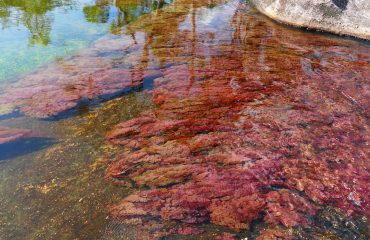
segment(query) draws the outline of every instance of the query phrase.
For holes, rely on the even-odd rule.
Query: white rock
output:
[[[370,40],[370,0],[253,0],[254,3],[257,9],[264,14],[273,19],[283,23],[299,27],[303,27],[332,32],[338,34],[349,35],[364,39]]]

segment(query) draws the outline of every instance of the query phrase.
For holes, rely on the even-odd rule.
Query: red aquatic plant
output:
[[[132,68],[129,63],[125,64],[104,55],[108,54],[119,55],[123,53],[128,54],[134,52],[134,55],[140,55],[143,47],[143,38],[138,35],[135,41],[129,38],[112,41],[103,38],[96,42],[89,48],[70,58],[59,61],[39,69],[22,77],[0,89],[0,107],[5,106],[12,111],[18,109],[23,113],[29,116],[40,118],[52,117],[74,108],[82,103],[88,103],[94,101],[100,101],[111,98],[115,95],[119,95],[123,91],[128,91],[143,84],[145,80],[151,80],[161,74],[160,71],[144,67],[145,65],[144,60],[140,59],[136,62],[137,68]],[[121,67],[115,67],[115,64],[124,66]]]
[[[29,130],[19,129],[9,128],[0,126],[0,144],[3,144],[15,141],[21,139],[33,137],[39,136],[38,135],[33,132]]]
[[[293,233],[287,230],[296,227],[310,227],[316,224],[313,220],[320,210],[328,206],[338,208],[346,216],[370,216],[369,195],[369,105],[368,70],[369,48],[353,41],[340,40],[314,34],[306,34],[278,26],[255,14],[245,2],[233,1],[211,8],[204,8],[210,1],[190,1],[182,0],[153,15],[147,15],[127,27],[131,37],[101,39],[90,48],[72,58],[41,69],[1,91],[0,105],[11,105],[28,115],[39,117],[53,116],[76,106],[81,102],[97,99],[142,85],[145,79],[155,80],[150,94],[157,107],[114,127],[107,135],[108,141],[122,151],[111,160],[106,174],[116,182],[127,181],[137,188],[134,192],[110,208],[111,217],[129,224],[136,224],[149,231],[142,235],[152,239],[169,234],[192,235],[204,234],[198,225],[211,223],[223,227],[218,239],[235,239],[237,233],[249,230],[254,223],[263,223],[269,227],[260,232],[259,239],[292,238]],[[179,225],[171,227],[174,221]]]
[[[185,63],[161,56],[169,61],[173,61],[173,65],[162,70],[163,76],[155,80],[151,98],[159,107],[142,114],[136,118],[118,125],[106,135],[109,141],[122,148],[123,152],[112,160],[108,169],[108,176],[118,180],[129,180],[140,189],[110,209],[112,216],[123,221],[140,223],[147,226],[150,220],[175,221],[181,224],[213,223],[237,231],[249,229],[253,221],[265,222],[273,227],[263,232],[258,239],[284,238],[288,239],[293,236],[283,228],[299,226],[306,227],[315,224],[312,220],[319,210],[327,206],[339,207],[345,215],[369,215],[369,153],[367,147],[369,140],[367,100],[370,95],[366,83],[369,76],[366,59],[369,55],[361,46],[347,42],[341,42],[321,36],[299,33],[278,28],[273,33],[269,32],[270,25],[257,18],[243,19],[246,9],[242,4],[233,10],[231,24],[228,17],[218,28],[231,30],[220,33],[225,40],[230,32],[234,34],[230,43],[206,44],[212,34],[199,31],[196,39],[190,38],[186,31],[172,33],[183,37],[182,45],[176,42],[174,50],[184,49]],[[153,49],[163,49],[163,45],[175,40],[168,32],[156,32],[152,38],[161,37],[162,41],[150,43]],[[233,238],[225,233],[224,239]],[[187,49],[197,49],[189,54]]]

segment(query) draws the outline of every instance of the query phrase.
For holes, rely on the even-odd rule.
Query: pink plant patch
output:
[[[368,106],[369,92],[366,84],[369,74],[367,63],[370,53],[360,45],[280,28],[270,31],[271,25],[252,15],[246,16],[247,9],[243,3],[234,9],[232,14],[219,23],[219,28],[231,30],[220,33],[198,25],[197,38],[190,38],[188,30],[151,32],[153,38],[158,37],[161,41],[151,43],[151,48],[160,51],[171,42],[175,51],[183,50],[184,62],[161,55],[166,61],[173,61],[173,65],[162,70],[163,77],[155,79],[151,98],[159,106],[127,122],[120,123],[107,135],[107,139],[123,151],[110,162],[107,175],[116,181],[130,180],[139,190],[110,208],[113,218],[129,223],[134,221],[146,228],[155,220],[162,222],[175,222],[186,226],[210,223],[238,232],[250,229],[253,221],[263,222],[272,228],[261,233],[260,239],[291,238],[293,234],[286,232],[290,227],[309,227],[314,225],[313,219],[319,211],[328,206],[338,208],[347,216],[370,216],[369,195],[369,150]],[[212,34],[221,34],[228,42],[212,42]],[[219,239],[234,239],[226,231]],[[195,46],[197,50],[188,54],[187,50]],[[157,23],[154,19],[151,23],[154,29]],[[175,43],[176,39],[184,39],[181,43]],[[253,30],[248,30],[253,22]]]

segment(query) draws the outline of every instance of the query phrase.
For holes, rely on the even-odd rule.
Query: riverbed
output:
[[[0,45],[7,53],[0,57],[0,127],[30,130],[34,135],[0,145],[0,239],[297,239],[365,239],[369,237],[369,181],[369,112],[370,46],[368,42],[350,38],[286,27],[263,16],[249,2],[236,0],[228,1],[130,1],[51,1],[39,2],[45,9],[42,23],[48,19],[48,36],[34,34],[25,24],[40,18],[40,12],[25,11],[28,1],[21,6],[6,2],[4,6],[25,12],[19,35],[11,35],[17,26],[3,27]]]

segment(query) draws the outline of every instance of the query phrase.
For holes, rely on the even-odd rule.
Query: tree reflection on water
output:
[[[170,0],[109,0],[96,0],[94,5],[86,5],[83,9],[84,14],[87,21],[97,23],[105,23],[110,22],[110,32],[113,34],[118,34],[121,28],[127,24],[136,20],[139,16],[161,8],[166,4],[170,2]]]
[[[52,41],[50,34],[55,13],[54,10],[60,8],[65,11],[77,8],[79,0],[2,0],[0,3],[0,26],[4,29],[12,27],[24,27],[28,29],[29,33],[29,44],[46,46]],[[83,13],[87,22],[100,23],[110,23],[110,33],[117,34],[122,27],[138,18],[141,15],[160,8],[171,0],[130,0],[126,1],[120,0],[95,0],[97,1],[83,7]]]
[[[0,24],[3,29],[14,26],[18,27],[22,25],[28,29],[30,33],[29,36],[29,43],[32,45],[36,44],[43,45],[48,45],[51,41],[50,37],[51,27],[53,20],[53,15],[48,13],[58,7],[62,7],[67,10],[72,8],[75,4],[75,0],[4,0],[0,2]]]

